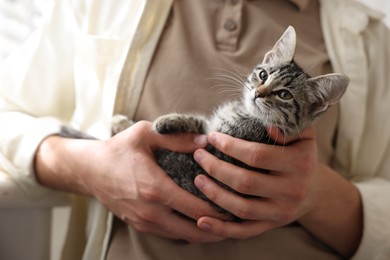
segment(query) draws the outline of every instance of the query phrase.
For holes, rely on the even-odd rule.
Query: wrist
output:
[[[304,215],[297,221],[314,235],[321,240],[332,247],[344,256],[350,257],[356,250],[359,244],[362,234],[362,208],[360,195],[357,189],[353,184],[325,165],[319,165],[318,174],[318,180],[316,194],[316,201],[305,215]]]
[[[35,154],[34,167],[36,177],[38,182],[42,185],[50,188],[67,192],[89,195],[86,183],[84,179],[87,178],[88,173],[86,165],[88,164],[87,161],[93,159],[88,156],[87,148],[91,144],[98,141],[89,140],[65,138],[53,135],[48,137],[42,141]]]

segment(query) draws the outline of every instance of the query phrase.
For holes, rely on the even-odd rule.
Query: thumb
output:
[[[139,121],[130,127],[111,138],[119,138],[122,136],[126,136],[134,141],[134,140],[141,145],[146,146],[151,150],[155,150],[160,148],[176,152],[187,153],[193,152],[200,148],[205,148],[207,144],[207,135],[191,134],[184,133],[178,134],[160,134],[154,131],[151,122],[147,121]]]
[[[205,148],[207,144],[207,135],[188,134],[182,133],[184,134],[161,134],[155,133],[155,137],[154,148],[163,148],[172,151],[176,152],[189,153],[194,151],[200,148]]]

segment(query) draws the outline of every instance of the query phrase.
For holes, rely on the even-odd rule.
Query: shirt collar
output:
[[[289,1],[295,5],[300,11],[302,11],[306,9],[308,5],[311,0],[287,0]]]
[[[291,2],[296,5],[299,9],[301,11],[305,10],[307,7],[310,1],[311,0],[288,0]]]

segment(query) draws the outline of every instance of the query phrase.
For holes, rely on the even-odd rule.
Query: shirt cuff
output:
[[[48,193],[50,190],[40,185],[36,179],[34,169],[34,160],[36,151],[42,141],[49,136],[60,132],[61,124],[58,120],[51,117],[30,119],[26,117],[23,126],[24,130],[19,132],[16,130],[13,134],[11,131],[7,131],[7,140],[2,144],[0,158],[0,169],[6,176],[7,174],[9,180],[21,187],[23,192],[32,197],[36,198]],[[20,129],[18,126],[15,129]]]
[[[390,259],[390,181],[382,178],[374,178],[374,179],[362,182],[356,183],[356,185],[360,192],[362,199],[364,220],[363,225],[363,236],[359,247],[353,259],[357,260],[364,259]]]

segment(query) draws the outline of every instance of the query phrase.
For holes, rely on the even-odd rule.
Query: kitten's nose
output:
[[[270,94],[270,90],[266,87],[265,86],[261,86],[257,88],[255,92],[255,97],[258,98],[263,98],[269,95]]]

